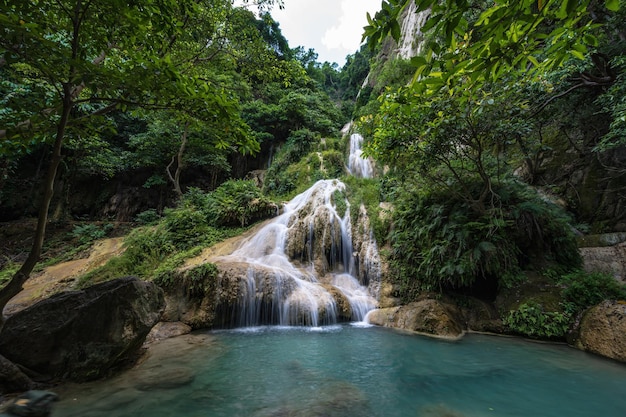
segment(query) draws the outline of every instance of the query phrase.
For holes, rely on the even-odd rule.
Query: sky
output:
[[[346,56],[355,53],[360,47],[363,27],[367,25],[366,13],[369,12],[373,16],[380,8],[382,0],[284,0],[284,9],[280,10],[276,7],[270,12],[272,16],[279,24],[283,35],[288,41],[291,48],[302,46],[307,50],[312,47],[318,54],[318,62],[337,62],[341,68],[345,63]]]

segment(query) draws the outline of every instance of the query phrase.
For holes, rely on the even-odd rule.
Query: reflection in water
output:
[[[436,340],[375,327],[361,327],[347,325],[314,328],[264,327],[190,335],[162,342],[140,366],[111,380],[79,386],[70,386],[57,390],[61,400],[54,413],[54,417],[119,417],[142,416],[158,417],[243,416],[333,417],[478,416],[544,417],[583,416],[622,417],[626,408],[626,366],[597,358],[561,345],[538,344],[510,338],[470,335],[457,342]]]

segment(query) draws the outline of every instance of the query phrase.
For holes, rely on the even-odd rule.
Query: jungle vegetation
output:
[[[399,297],[409,302],[425,291],[469,294],[493,299],[498,292],[524,282],[531,270],[586,295],[607,287],[601,298],[621,298],[623,290],[581,273],[576,234],[626,231],[626,211],[622,203],[626,187],[626,3],[622,0],[495,0],[415,0],[417,12],[430,13],[422,30],[424,53],[407,60],[394,57],[392,43],[401,36],[400,20],[413,0],[385,0],[364,31],[365,46],[348,57],[344,66],[318,62],[315,50],[290,46],[270,12],[282,2],[260,1],[261,14],[233,5],[230,0],[168,0],[133,2],[113,0],[60,0],[52,2],[2,0],[0,12],[0,221],[37,216],[37,228],[29,254],[4,256],[2,278],[9,282],[0,292],[0,307],[17,292],[40,260],[48,223],[77,221],[131,222],[126,255],[94,276],[84,278],[81,285],[127,273],[161,281],[188,256],[274,212],[276,206],[320,179],[344,176],[346,142],[339,130],[351,120],[367,140],[367,154],[375,159],[380,173],[374,180],[346,179],[353,208],[364,202],[374,220],[376,236],[388,257]],[[555,308],[529,303],[507,317],[511,327],[527,334],[524,317],[546,316],[552,333],[584,308],[572,301],[572,289]],[[87,243],[110,232],[106,227],[79,224],[72,237]],[[393,207],[388,213],[378,205],[381,201]]]

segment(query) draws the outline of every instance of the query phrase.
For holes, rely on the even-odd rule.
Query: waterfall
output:
[[[284,205],[281,214],[264,225],[253,235],[244,239],[232,253],[211,259],[219,268],[216,314],[218,318],[216,325],[226,327],[246,327],[268,324],[317,326],[334,324],[340,321],[363,321],[366,313],[376,307],[380,288],[380,258],[365,207],[361,205],[354,225],[344,183],[336,179],[319,181]],[[363,137],[356,133],[350,136],[348,170],[354,176],[372,178],[374,171],[372,161],[362,156]],[[347,124],[342,132],[347,133],[351,127]]]
[[[362,150],[364,138],[359,133],[353,133],[350,137],[350,144],[348,164],[348,170],[352,176],[364,178],[372,178],[374,170],[373,164],[370,158],[364,158],[362,155]]]
[[[321,326],[336,323],[341,320],[362,321],[366,313],[376,306],[376,299],[369,289],[372,274],[361,270],[356,260],[352,240],[352,225],[350,215],[350,206],[345,196],[345,184],[338,180],[321,180],[286,204],[283,213],[260,229],[256,234],[246,240],[230,255],[219,257],[215,261],[221,271],[223,292],[236,294],[230,298],[224,296],[222,313],[226,319],[224,326],[253,326],[263,324]]]

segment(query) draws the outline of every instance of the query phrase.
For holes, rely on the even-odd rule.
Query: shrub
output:
[[[216,280],[218,275],[218,269],[216,265],[212,263],[204,263],[186,271],[184,278],[184,283],[189,294],[202,296],[202,295],[206,294],[209,289],[216,284]]]
[[[141,225],[146,225],[155,223],[160,219],[160,215],[158,213],[155,209],[149,209],[147,210],[137,214],[135,217],[135,222]]]
[[[504,317],[503,322],[511,331],[526,336],[537,338],[562,338],[568,329],[570,321],[570,315],[565,312],[548,312],[544,311],[541,305],[533,302],[521,304],[518,309],[510,312]]]
[[[337,213],[340,217],[344,217],[348,207],[346,199],[346,195],[343,191],[339,190],[335,190],[332,196],[332,202],[334,205]]]
[[[78,239],[79,244],[87,244],[99,239],[106,237],[109,232],[113,229],[113,225],[108,223],[100,227],[95,224],[91,224],[75,225],[71,233],[71,236]]]
[[[175,271],[173,267],[161,271],[154,277],[154,282],[158,285],[165,288],[177,286],[181,286],[189,295],[196,296],[202,296],[215,287],[218,270],[216,265],[211,263],[205,263],[187,270],[183,272]]]
[[[264,187],[267,192],[277,195],[285,195],[296,189],[296,185],[291,176],[285,174],[289,166],[296,164],[303,158],[312,151],[315,143],[319,141],[319,137],[313,132],[307,129],[301,129],[291,133],[286,142],[276,155],[270,167],[267,172],[265,179]]]
[[[370,221],[370,224],[373,229],[375,238],[380,248],[387,243],[389,231],[391,228],[391,216],[380,216],[380,202],[385,199],[381,195],[381,182],[377,179],[369,179],[350,176],[343,179],[347,187],[347,193],[350,204],[351,216],[352,219],[357,219],[359,215],[359,209],[362,203],[364,205]]]
[[[149,277],[154,271],[167,257],[176,252],[176,248],[169,235],[161,224],[156,226],[139,228],[134,230],[126,237],[125,242],[126,249],[122,256],[129,267],[129,271],[126,273],[137,275],[143,278]]]
[[[613,277],[607,274],[594,272],[590,273],[579,270],[562,277],[560,281],[565,287],[562,292],[563,297],[566,310],[573,314],[580,312],[589,307],[596,305],[605,300],[626,300],[626,285],[619,282]]]
[[[209,218],[210,223],[215,226],[237,226],[244,227],[260,219],[268,217],[275,214],[276,210],[276,205],[270,200],[263,195],[261,191],[252,180],[229,180],[224,183],[214,191],[208,195],[205,213]]]
[[[321,153],[323,167],[324,177],[327,178],[337,178],[344,174],[345,170],[345,159],[343,153],[337,150],[328,150]]]
[[[209,231],[209,225],[205,214],[197,209],[191,208],[181,208],[177,209],[166,209],[164,213],[163,225],[167,233],[168,239],[177,250],[186,250],[192,247],[203,243]]]
[[[205,193],[197,188],[192,188],[181,198],[178,208],[166,209],[162,218],[154,224],[136,228],[127,236],[124,243],[126,248],[123,254],[111,260],[105,265],[80,278],[79,286],[84,286],[126,275],[135,275],[145,279],[152,279],[162,284],[174,279],[175,270],[183,264],[185,260],[198,254],[203,247],[208,247],[228,237],[239,234],[243,231],[238,227],[225,228],[231,225],[247,225],[252,221],[276,213],[276,205],[268,199],[264,197],[252,181],[232,180],[223,184],[212,193]],[[154,213],[147,211],[141,218],[145,221],[151,221]],[[90,237],[94,228],[88,228]],[[80,234],[87,233],[81,229]]]
[[[471,203],[455,194],[443,189],[407,189],[399,196],[394,214],[393,250],[392,261],[398,280],[409,292],[416,293],[422,290],[470,289],[479,282],[487,287],[510,286],[519,280],[523,269],[531,268],[539,269],[544,263],[553,262],[570,271],[582,264],[576,243],[566,218],[557,207],[543,200],[528,188],[516,182],[505,182],[494,186],[494,192],[498,198],[497,203],[482,212],[475,210]]]

